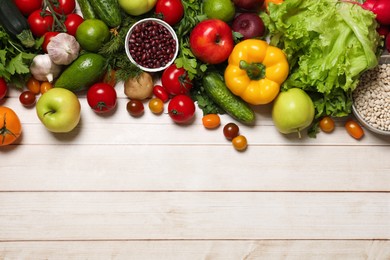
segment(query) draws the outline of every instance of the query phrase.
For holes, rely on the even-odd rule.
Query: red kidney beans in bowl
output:
[[[153,18],[148,18],[138,22],[131,27],[126,38],[126,53],[131,61],[142,69],[150,72],[163,70],[171,64],[176,57],[178,50],[178,42],[177,37],[173,29],[167,24],[161,20]]]

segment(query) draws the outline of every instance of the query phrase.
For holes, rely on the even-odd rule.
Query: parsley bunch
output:
[[[31,75],[30,72],[29,67],[32,61],[36,54],[30,50],[26,50],[17,40],[10,37],[6,32],[3,27],[0,26],[0,77],[4,78],[8,82],[12,83],[15,87],[19,88],[23,88],[27,79]]]

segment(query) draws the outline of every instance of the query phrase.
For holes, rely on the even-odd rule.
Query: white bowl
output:
[[[364,127],[373,132],[380,135],[386,135],[386,136],[390,135],[390,129],[389,131],[381,129],[378,128],[373,126],[373,124],[366,120],[359,110],[355,104],[355,99],[353,100],[352,111],[354,115],[357,119]],[[390,55],[386,54],[388,55],[382,55],[379,60],[379,64],[390,64]],[[386,110],[388,114],[390,111]],[[357,88],[358,89],[360,86],[357,87]]]
[[[128,57],[130,61],[141,69],[141,70],[149,72],[156,72],[164,70],[172,64],[176,58],[179,50],[179,42],[176,34],[172,27],[167,23],[164,21],[160,19],[154,18],[147,18],[139,21],[132,25],[128,32],[127,33],[125,40],[125,50]],[[153,21],[163,26],[169,31],[173,38],[176,44],[176,46],[175,51],[171,60],[165,64],[166,65],[161,67],[155,68],[145,67],[137,63],[134,58],[131,54],[129,48],[129,41],[132,34],[134,30],[139,24],[147,22],[151,22],[149,21]]]

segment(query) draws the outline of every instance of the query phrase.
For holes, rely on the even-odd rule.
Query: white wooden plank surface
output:
[[[64,241],[38,242],[14,242],[0,243],[0,259],[37,259],[37,255],[42,259],[92,259],[96,260],[117,259],[131,259],[148,260],[152,259],[193,260],[197,259],[214,260],[230,260],[245,259],[249,260],[260,259],[286,259],[291,260],[314,259],[321,259],[344,260],[348,259],[359,260],[390,259],[390,241],[377,240],[371,241],[361,240],[357,241],[343,240],[332,241],[328,240],[315,240],[281,241],[275,240],[251,241],[220,241],[216,240],[210,241],[176,241],[78,241],[74,242]]]
[[[20,145],[1,150],[0,190],[5,191],[92,191],[96,190],[117,191],[168,191],[172,190],[191,191],[238,191],[242,190],[251,191],[390,191],[390,163],[388,159],[388,147],[378,146],[373,148],[365,146],[312,146],[308,147],[292,146],[252,146],[243,153],[236,152],[229,144],[219,145],[146,145]]]
[[[60,240],[171,239],[343,239],[385,239],[390,237],[390,193],[309,193],[239,192],[93,192],[75,192],[69,193],[37,192],[17,193],[7,192],[0,194],[1,207],[0,220],[0,240]]]

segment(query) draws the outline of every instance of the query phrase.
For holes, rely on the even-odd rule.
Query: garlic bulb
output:
[[[53,62],[59,65],[68,65],[78,57],[80,49],[80,46],[75,37],[69,34],[65,33],[59,33],[59,34],[51,38],[47,46],[47,52]]]
[[[48,54],[39,54],[34,57],[30,66],[30,71],[34,78],[40,81],[46,81],[51,82],[56,78],[57,78],[62,70],[62,66],[60,65],[55,64],[51,59]]]

